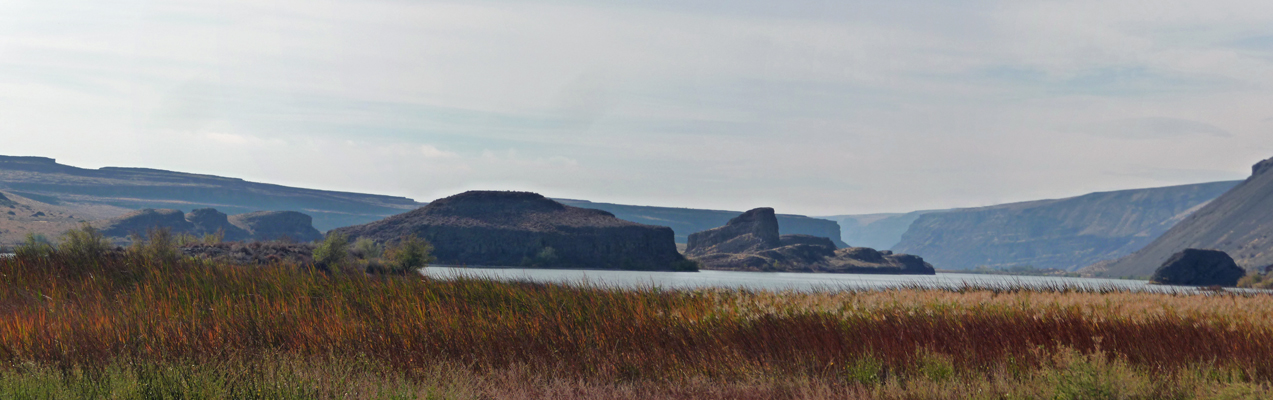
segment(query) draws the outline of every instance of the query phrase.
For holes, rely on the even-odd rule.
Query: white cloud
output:
[[[972,205],[1195,180],[1208,174],[1106,173],[1110,171],[1247,171],[1248,164],[1267,157],[1267,111],[1250,105],[1273,103],[1273,57],[1261,49],[1233,45],[1273,35],[1273,3],[1237,0],[1136,2],[1131,0],[915,2],[502,2],[281,0],[212,2],[191,0],[131,4],[55,0],[0,2],[0,135],[9,153],[53,155],[78,164],[149,166],[250,177],[267,181],[431,198],[478,185],[540,189],[596,200],[735,209],[770,204],[794,212],[833,214]]]
[[[1173,139],[1182,136],[1207,136],[1219,138],[1229,138],[1234,136],[1225,129],[1206,123],[1184,119],[1164,117],[1146,117],[1142,118],[1129,118],[1090,124],[1080,129],[1092,134],[1119,138],[1143,140],[1148,139]]]
[[[421,153],[427,158],[454,158],[458,157],[458,154],[451,152],[443,151],[434,146],[425,144],[420,146]]]
[[[248,135],[219,132],[210,132],[203,135],[206,138],[216,143],[239,146],[263,146],[267,145],[274,146],[286,146],[286,141],[279,139],[266,139],[254,136]]]

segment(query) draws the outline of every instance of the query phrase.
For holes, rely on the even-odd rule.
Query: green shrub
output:
[[[328,234],[325,238],[313,251],[313,258],[316,265],[330,271],[336,271],[347,262],[349,258],[348,249],[348,240],[346,235],[338,232],[334,232]]]
[[[14,253],[20,257],[46,257],[54,251],[54,247],[44,234],[27,233],[23,243],[14,249]]]
[[[192,234],[187,233],[174,234],[174,242],[177,247],[183,247],[187,245],[201,242],[201,239]]]
[[[75,257],[95,257],[105,253],[112,247],[110,243],[101,232],[87,223],[83,223],[80,228],[67,231],[63,234],[61,243],[58,247],[58,251],[65,255]]]
[[[382,257],[384,252],[382,246],[368,238],[361,238],[354,242],[352,252],[355,257],[364,260],[373,260]]]
[[[209,245],[214,245],[222,243],[224,240],[225,233],[224,228],[220,228],[215,232],[204,235],[202,242]]]
[[[191,240],[195,237],[187,234],[173,235],[170,228],[164,227],[156,227],[149,230],[145,239],[138,235],[133,235],[133,243],[130,250],[147,258],[158,262],[173,263],[180,259],[181,254],[178,248],[180,244],[183,240]]]
[[[429,242],[414,235],[410,235],[403,238],[397,243],[389,248],[386,252],[386,258],[388,259],[387,272],[398,273],[402,273],[421,268],[435,261],[435,257],[432,256],[433,247]]]
[[[559,260],[556,250],[550,246],[545,246],[538,251],[533,257],[525,255],[521,261],[522,266],[529,267],[550,267]],[[625,260],[620,263],[620,269],[631,269],[630,265],[630,260]]]
[[[671,270],[678,272],[698,272],[700,267],[698,262],[693,260],[687,259],[682,259],[672,263]]]
[[[864,385],[873,385],[881,383],[884,379],[886,374],[886,370],[885,366],[881,360],[869,354],[856,358],[852,363],[845,365],[843,372],[844,379],[849,383]]]
[[[1264,289],[1273,288],[1273,280],[1268,275],[1257,272],[1252,272],[1242,278],[1237,282],[1237,287]]]
[[[938,382],[943,382],[951,380],[955,374],[955,368],[951,356],[928,351],[921,351],[917,358],[918,370],[919,374],[931,381]]]
[[[550,264],[558,260],[558,257],[554,248],[549,246],[544,248],[535,256],[536,264]]]

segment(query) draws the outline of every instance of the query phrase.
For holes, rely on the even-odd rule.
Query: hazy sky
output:
[[[546,195],[620,203],[726,209],[774,206],[781,212],[826,215],[985,205],[1101,191],[1244,178],[1253,162],[1273,156],[1273,1],[1248,1],[850,1],[661,0],[657,1],[358,1],[0,0],[0,154],[50,156],[77,167],[138,166],[223,175],[296,186],[399,195],[425,201],[473,188],[534,190]]]

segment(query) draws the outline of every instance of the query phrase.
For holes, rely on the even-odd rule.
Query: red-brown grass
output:
[[[459,278],[440,281],[422,276],[386,277],[322,272],[294,264],[253,267],[223,265],[200,261],[156,262],[141,256],[122,255],[78,259],[54,256],[0,259],[0,361],[11,366],[29,362],[65,369],[102,367],[124,360],[177,363],[250,358],[260,354],[306,357],[365,358],[405,376],[418,376],[438,364],[455,365],[483,375],[518,369],[537,379],[595,384],[703,382],[745,386],[759,377],[811,380],[844,387],[848,394],[865,382],[882,383],[932,375],[933,368],[950,368],[958,379],[984,380],[1056,366],[1057,353],[1072,352],[1121,362],[1146,374],[1173,376],[1203,368],[1234,373],[1261,386],[1273,380],[1273,308],[1267,295],[1107,293],[919,289],[816,293],[780,293],[737,290],[668,291],[656,288],[626,289]]]

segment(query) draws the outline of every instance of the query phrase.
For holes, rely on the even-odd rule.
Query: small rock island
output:
[[[881,251],[860,247],[838,249],[830,239],[805,235],[780,235],[778,223],[773,208],[756,208],[732,219],[724,226],[692,234],[688,238],[686,255],[699,262],[702,269],[741,271],[847,273],[868,274],[935,274],[934,268],[918,256]]]
[[[696,271],[696,265],[677,252],[672,228],[646,225],[619,219],[609,212],[567,206],[535,193],[504,191],[470,191],[432,202],[422,208],[367,224],[335,229],[352,239],[367,238],[383,243],[397,241],[409,234],[432,242],[438,264],[479,266],[634,270]]]
[[[1233,258],[1223,251],[1202,249],[1186,249],[1175,254],[1160,266],[1151,277],[1150,282],[1158,284],[1202,286],[1216,286],[1233,287],[1246,274],[1245,270],[1237,265]]]

